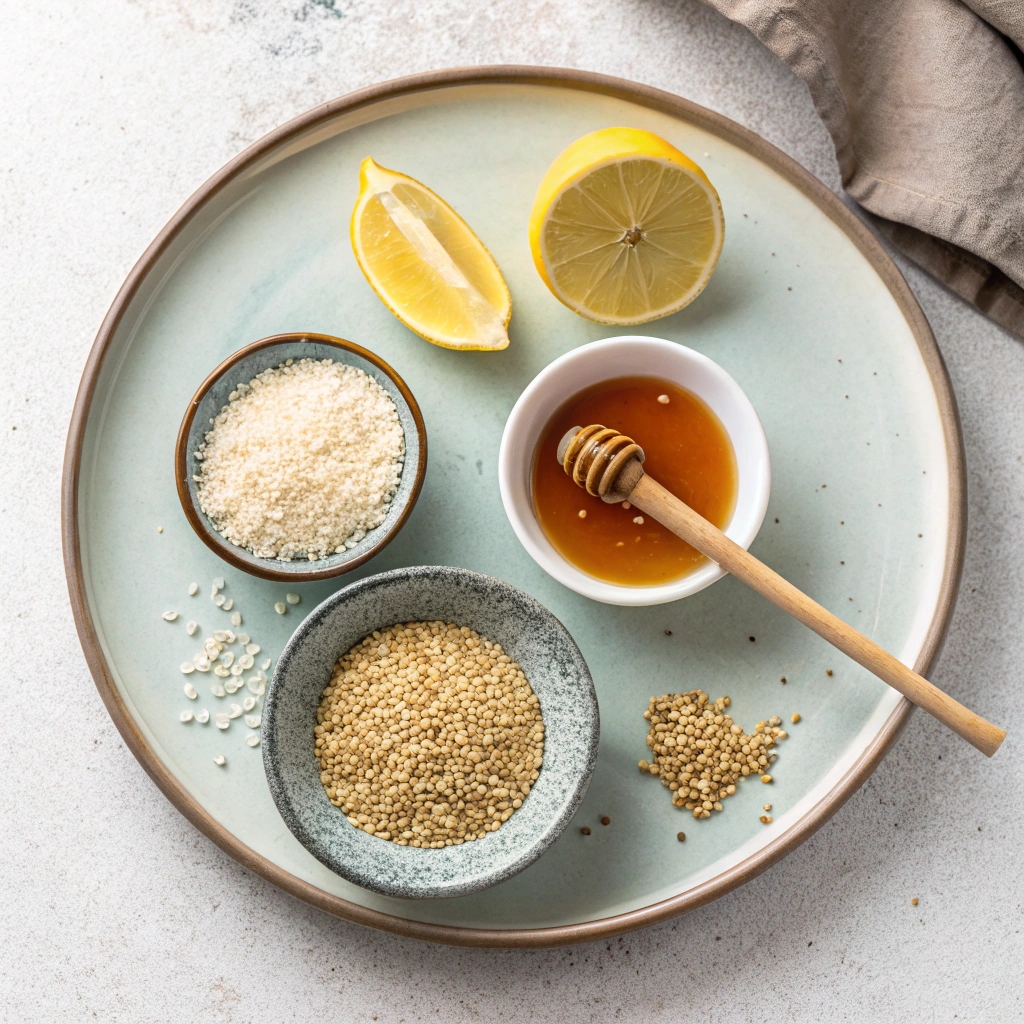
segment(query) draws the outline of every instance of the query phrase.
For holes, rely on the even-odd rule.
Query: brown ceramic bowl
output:
[[[212,371],[193,396],[180,426],[175,449],[175,478],[178,495],[188,521],[202,541],[229,564],[255,576],[274,581],[302,583],[336,577],[357,568],[383,549],[406,523],[420,492],[427,464],[427,440],[424,422],[417,402],[402,378],[377,355],[348,341],[327,335],[303,333],[275,335],[255,342],[234,353]],[[192,470],[194,463],[192,456],[201,443],[211,421],[228,402],[228,396],[238,383],[247,382],[259,373],[286,360],[303,358],[330,359],[362,369],[383,387],[395,403],[405,435],[406,455],[400,485],[382,525],[370,531],[354,548],[313,561],[305,560],[284,561],[259,557],[223,538],[200,507]]]

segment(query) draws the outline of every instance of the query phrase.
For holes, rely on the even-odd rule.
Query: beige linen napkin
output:
[[[1004,328],[1024,338],[1024,56],[1024,0],[704,0],[732,20],[744,25],[803,79],[834,142],[844,187],[870,215],[877,228],[917,263]]]

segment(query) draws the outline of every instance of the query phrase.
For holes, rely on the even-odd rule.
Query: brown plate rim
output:
[[[357,344],[335,336],[310,332],[291,332],[270,336],[251,343],[231,354],[210,373],[191,398],[180,426],[175,445],[174,461],[176,490],[185,516],[196,534],[214,553],[234,567],[250,575],[275,582],[304,583],[339,577],[357,568],[376,555],[394,539],[406,523],[418,499],[425,476],[427,461],[427,437],[424,419],[414,396],[402,377],[381,357]],[[248,563],[237,554],[235,546],[221,540],[197,509],[187,482],[187,461],[188,438],[198,406],[209,390],[235,365],[253,353],[281,344],[310,341],[334,347],[358,356],[375,366],[391,379],[410,409],[419,439],[419,451],[415,479],[404,507],[385,534],[371,547],[356,557],[325,569],[310,568],[295,572],[286,572]]]
[[[902,698],[871,743],[836,785],[799,821],[759,852],[686,892],[633,911],[582,923],[535,929],[489,929],[454,927],[414,921],[366,908],[327,893],[287,872],[245,845],[209,815],[155,755],[120,696],[104,658],[88,605],[78,531],[81,458],[91,404],[108,346],[131,300],[154,264],[191,218],[208,200],[274,148],[331,118],[395,97],[456,86],[511,84],[563,87],[615,97],[680,118],[714,134],[764,162],[815,203],[850,238],[885,283],[912,330],[933,385],[943,427],[950,481],[948,539],[942,582],[936,610],[914,669],[926,675],[940,649],[953,610],[963,566],[966,529],[966,486],[964,453],[957,405],[945,365],[925,315],[893,260],[867,226],[830,190],[801,165],[761,137],[724,116],[668,92],[618,78],[574,69],[510,65],[446,69],[405,77],[363,89],[308,110],[255,142],[208,179],[171,218],[133,267],[105,317],[86,362],[70,422],[62,478],[62,544],[71,605],[85,656],[103,701],[130,750],[169,800],[204,834],[238,862],[311,905],[348,920],[406,936],[456,945],[482,947],[545,947],[592,941],[651,925],[709,903],[760,874],[798,846],[824,824],[867,779],[907,725],[913,705]]]

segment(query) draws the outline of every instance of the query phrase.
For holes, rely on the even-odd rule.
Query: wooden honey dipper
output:
[[[1007,733],[966,708],[861,633],[798,590],[643,471],[644,451],[630,438],[602,425],[572,428],[560,441],[556,454],[566,473],[590,494],[612,504],[628,500],[720,566],[805,625],[989,756],[995,753]]]

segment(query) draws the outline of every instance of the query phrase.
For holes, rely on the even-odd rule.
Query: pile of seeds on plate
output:
[[[394,400],[376,380],[360,369],[328,359],[316,360],[306,358],[269,368],[246,383],[238,383],[193,456],[199,466],[194,476],[200,506],[224,538],[260,557],[289,561],[298,558],[314,560],[352,548],[372,529],[382,524],[399,485],[405,453],[404,433]]]
[[[663,785],[673,792],[673,805],[692,811],[695,818],[709,818],[712,811],[722,811],[724,799],[736,792],[736,784],[743,776],[758,775],[765,784],[773,780],[767,769],[777,756],[773,750],[776,741],[787,737],[777,716],[758,723],[753,734],[747,735],[724,710],[732,704],[729,696],[713,701],[700,689],[688,693],[653,697],[643,717],[651,722],[647,742],[654,755],[653,762],[639,761],[640,770],[659,777]]]
[[[210,597],[214,605],[227,615],[231,628],[215,629],[201,643],[201,647],[191,658],[180,665],[180,671],[189,678],[196,673],[209,676],[209,693],[219,701],[246,690],[237,701],[230,701],[226,711],[214,711],[212,719],[217,729],[226,732],[239,717],[251,732],[244,739],[249,748],[258,748],[260,723],[259,700],[264,694],[272,661],[252,639],[248,633],[241,630],[242,617],[233,600],[224,594],[225,580],[218,577],[213,581]],[[211,712],[206,706],[198,709],[187,708],[180,713],[179,720],[184,724],[197,723],[204,726],[211,721]],[[190,678],[184,685],[185,696],[191,701],[198,701],[201,693]],[[192,638],[201,629],[195,618],[185,624],[185,633]],[[177,621],[180,613],[172,610],[164,612],[162,618],[169,623]],[[285,597],[288,605],[299,604],[299,595],[290,593]],[[194,581],[188,588],[189,597],[195,597],[201,588]],[[215,763],[223,767],[227,758],[219,752],[214,758]],[[288,606],[279,601],[282,615]]]
[[[340,659],[318,712],[314,743],[326,794],[356,828],[401,845],[438,848],[479,839],[496,830],[521,806],[539,775],[543,757],[544,729],[539,701],[519,665],[495,644],[468,628],[439,622],[410,622],[372,633]]]

